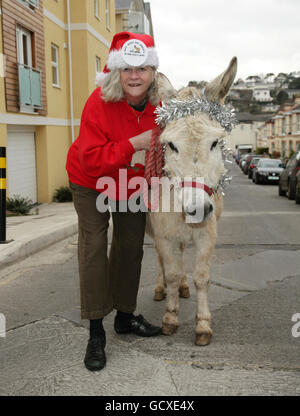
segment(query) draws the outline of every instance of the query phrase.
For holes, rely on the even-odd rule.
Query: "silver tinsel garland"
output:
[[[156,123],[162,127],[172,121],[181,119],[183,117],[193,115],[197,112],[206,112],[212,120],[216,120],[227,132],[231,131],[234,125],[238,123],[235,114],[234,109],[225,105],[221,106],[220,104],[208,101],[204,95],[202,98],[196,98],[190,101],[184,101],[172,99],[165,103],[154,111],[157,115],[156,119]]]
[[[235,110],[224,105],[222,107],[220,104],[211,102],[207,100],[204,94],[204,90],[202,90],[203,98],[196,98],[190,101],[183,101],[172,99],[155,110],[156,116],[156,123],[162,127],[174,120],[179,120],[184,117],[192,115],[198,112],[206,112],[212,120],[216,120],[227,132],[231,132],[232,129],[238,122],[235,115]],[[229,175],[230,171],[226,168],[225,171],[222,175],[217,186],[214,190],[216,193],[221,187],[223,196],[225,190],[233,178]],[[224,162],[231,163],[233,162],[227,159],[232,155],[232,150],[227,145],[226,140],[220,139],[218,143],[221,149]]]

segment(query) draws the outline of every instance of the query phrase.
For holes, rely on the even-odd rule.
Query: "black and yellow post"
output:
[[[0,244],[3,244],[8,243],[13,240],[6,241],[6,237],[6,148],[4,147],[0,147]]]

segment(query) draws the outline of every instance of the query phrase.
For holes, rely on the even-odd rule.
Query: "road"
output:
[[[180,326],[177,333],[170,337],[163,336],[152,339],[138,339],[132,335],[118,336],[113,331],[113,314],[105,318],[104,323],[108,337],[106,369],[96,374],[89,373],[82,364],[88,334],[86,321],[81,321],[79,315],[79,294],[76,252],[76,236],[58,243],[0,272],[0,310],[7,318],[7,338],[0,338],[0,395],[163,395],[300,395],[300,338],[292,320],[293,315],[300,312],[300,208],[295,202],[279,196],[277,185],[254,185],[234,163],[231,168],[233,181],[225,196],[224,212],[219,223],[217,244],[212,261],[209,297],[214,335],[209,347],[194,346],[195,291],[192,285],[193,247],[186,249],[185,263],[191,288],[191,299],[180,299]],[[141,284],[137,311],[154,323],[160,324],[165,304],[152,301],[156,269],[156,259],[151,240],[147,237],[145,241]]]

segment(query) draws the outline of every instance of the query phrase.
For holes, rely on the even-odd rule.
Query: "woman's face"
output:
[[[134,105],[138,104],[144,100],[147,94],[148,89],[153,81],[154,79],[154,71],[151,66],[147,66],[143,67],[131,67],[125,68],[120,71],[120,79],[121,83],[124,93],[125,97],[129,103]]]

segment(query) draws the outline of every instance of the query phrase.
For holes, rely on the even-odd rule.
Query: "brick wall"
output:
[[[43,4],[43,0],[39,0],[38,8],[31,9],[26,7],[16,0],[2,0],[2,16],[3,38],[3,52],[6,56],[6,75],[5,80],[6,108],[8,112],[19,112],[19,96],[17,46],[16,30],[18,25],[32,32],[32,59],[33,67],[41,71],[42,99],[42,104],[43,108],[38,110],[39,115],[47,115],[46,81],[45,62],[44,27]]]

